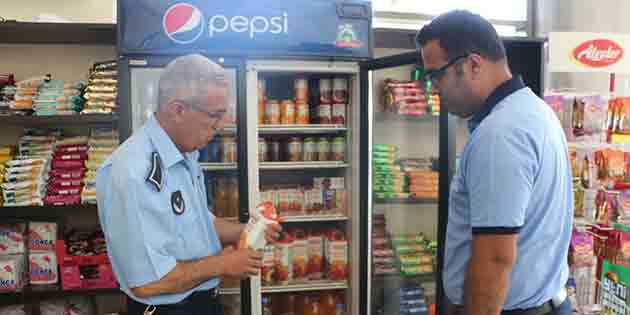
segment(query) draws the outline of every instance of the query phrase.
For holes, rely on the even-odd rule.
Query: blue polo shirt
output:
[[[507,310],[537,307],[550,300],[565,286],[569,273],[567,258],[571,234],[573,210],[572,179],[565,136],[558,120],[553,111],[523,83],[520,77],[515,77],[499,86],[487,99],[484,109],[469,120],[470,138],[461,155],[460,166],[452,181],[451,187],[446,242],[445,264],[443,274],[445,292],[452,303],[460,305],[464,304],[464,281],[471,250],[472,237],[476,234],[518,233],[517,258],[510,276],[510,286],[503,309]]]
[[[181,153],[155,118],[151,117],[145,125],[119,147],[97,172],[96,183],[99,219],[106,238],[107,247],[113,270],[120,284],[122,291],[135,300],[152,305],[173,304],[179,302],[196,290],[207,290],[219,286],[220,278],[210,279],[192,290],[178,294],[165,295],[144,299],[136,298],[129,288],[139,287],[160,280],[173,269],[178,261],[187,261],[218,254],[222,248],[214,226],[214,217],[209,210],[203,174],[197,161],[198,153]],[[154,152],[160,157],[156,164],[153,156]]]

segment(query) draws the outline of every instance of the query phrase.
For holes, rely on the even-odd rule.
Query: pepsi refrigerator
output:
[[[249,210],[262,201],[271,201],[279,209],[287,236],[274,248],[264,249],[266,268],[261,276],[242,281],[224,279],[220,287],[227,314],[384,314],[424,314],[440,299],[439,274],[441,242],[444,234],[448,195],[448,184],[454,168],[454,120],[435,106],[432,110],[408,113],[388,108],[388,84],[399,84],[417,98],[418,55],[414,53],[372,60],[371,2],[361,0],[276,0],[188,1],[118,0],[119,95],[121,106],[119,129],[122,136],[127,137],[140,127],[156,108],[158,79],[165,66],[178,56],[194,53],[203,54],[226,69],[231,86],[230,103],[234,119],[200,152],[200,163],[204,172],[210,209],[216,216],[243,223],[249,219]],[[412,184],[422,195],[410,193],[406,172],[426,172],[426,188],[419,179]]]

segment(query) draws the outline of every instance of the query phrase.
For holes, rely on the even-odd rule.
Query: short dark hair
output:
[[[432,40],[439,40],[439,45],[446,53],[449,59],[455,58],[468,53],[476,53],[494,62],[502,60],[506,58],[506,54],[504,46],[495,29],[490,22],[479,15],[466,10],[454,10],[438,16],[420,30],[416,37],[416,43],[418,47],[422,47]]]

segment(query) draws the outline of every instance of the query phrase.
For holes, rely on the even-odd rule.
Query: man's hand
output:
[[[262,265],[262,255],[256,251],[251,249],[242,249],[234,250],[233,247],[226,247],[218,256],[224,268],[224,276],[228,277],[245,278],[249,276],[257,276]]]
[[[275,244],[280,238],[283,229],[282,229],[281,225],[277,223],[273,223],[268,225],[266,230],[265,231],[265,238],[268,244]]]

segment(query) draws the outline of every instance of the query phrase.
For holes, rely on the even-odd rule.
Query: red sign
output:
[[[594,39],[585,42],[577,46],[572,52],[572,56],[576,61],[585,66],[595,68],[603,68],[614,64],[620,61],[624,54],[623,48],[614,41],[606,39]]]

